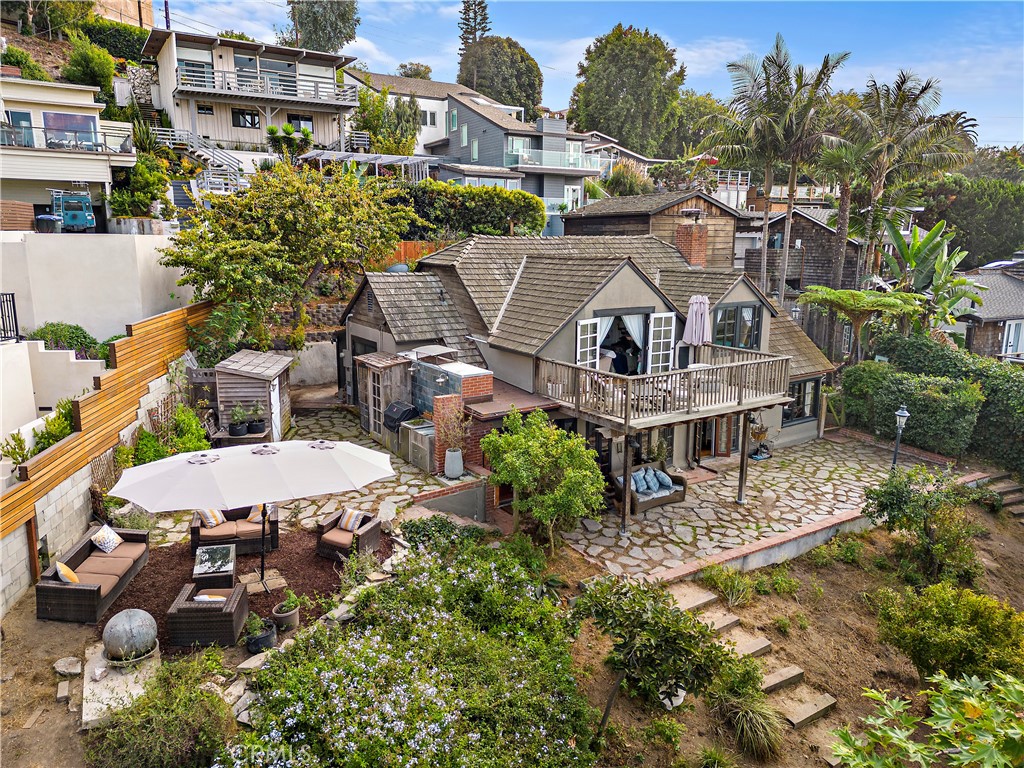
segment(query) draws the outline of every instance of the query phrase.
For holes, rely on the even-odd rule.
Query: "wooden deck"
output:
[[[591,421],[625,431],[669,425],[775,406],[789,401],[789,358],[752,351],[713,346],[702,349],[702,364],[665,373],[630,376],[601,371],[558,361],[537,358],[535,370],[535,391],[556,401]]]

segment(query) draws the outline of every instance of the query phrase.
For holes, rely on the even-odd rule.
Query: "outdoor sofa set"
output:
[[[671,471],[663,460],[635,466],[631,473],[630,493],[631,497],[631,508],[633,512],[644,512],[654,507],[678,501],[686,501],[687,482],[684,476]],[[622,475],[613,479],[618,499],[623,499],[624,484]]]

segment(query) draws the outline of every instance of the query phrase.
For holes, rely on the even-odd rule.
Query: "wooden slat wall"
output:
[[[31,203],[5,199],[0,202],[0,230],[11,231],[34,231],[34,208]]]
[[[430,241],[401,241],[399,247],[388,261],[381,267],[384,269],[395,264],[413,264],[421,258],[434,252],[448,244],[441,244]]]
[[[128,336],[111,344],[110,368],[96,378],[96,390],[74,400],[75,433],[18,467],[21,481],[0,496],[0,539],[34,518],[36,502],[72,474],[86,466],[101,453],[116,445],[120,431],[134,422],[141,398],[147,393],[150,382],[168,373],[168,364],[182,355],[187,350],[187,326],[202,322],[209,314],[211,305],[204,303],[166,312],[128,326]]]

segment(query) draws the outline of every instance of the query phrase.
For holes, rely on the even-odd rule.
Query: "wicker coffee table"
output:
[[[232,589],[235,583],[236,575],[235,545],[231,544],[200,546],[196,552],[192,581],[200,589]]]

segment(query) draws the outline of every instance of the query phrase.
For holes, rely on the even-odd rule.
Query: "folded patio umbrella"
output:
[[[388,454],[347,442],[313,441],[285,441],[258,445],[248,445],[179,454],[151,463],[126,469],[117,484],[109,490],[110,495],[131,501],[151,512],[214,508],[231,509],[260,503],[273,502],[351,491],[394,474]]]
[[[683,343],[694,346],[710,343],[711,339],[711,330],[709,297],[701,295],[694,295],[689,298],[686,322],[682,337]]]

